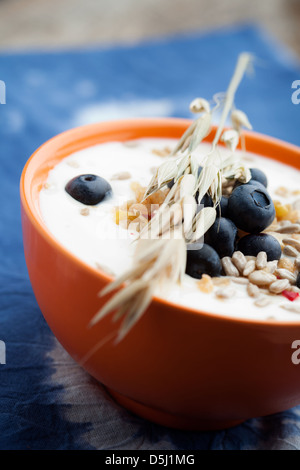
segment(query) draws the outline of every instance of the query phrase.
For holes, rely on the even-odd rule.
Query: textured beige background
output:
[[[192,30],[205,30],[216,27],[244,22],[255,21],[262,25],[270,32],[293,49],[300,57],[300,0],[0,0],[0,48],[4,49],[68,47],[107,42],[111,43],[136,42],[141,39],[167,34]]]

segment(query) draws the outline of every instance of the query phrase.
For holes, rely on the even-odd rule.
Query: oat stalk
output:
[[[201,114],[186,130],[175,147],[170,158],[159,167],[151,180],[144,195],[144,200],[174,180],[174,184],[159,209],[141,232],[136,244],[136,251],[132,268],[107,286],[100,294],[105,295],[119,289],[93,318],[91,324],[95,324],[108,314],[114,312],[113,320],[123,319],[117,340],[120,341],[137,322],[150,304],[153,296],[160,288],[164,288],[181,281],[185,273],[186,259],[186,244],[198,241],[216,220],[216,210],[222,195],[222,188],[237,180],[247,182],[250,178],[250,172],[234,153],[239,141],[242,127],[252,128],[247,117],[242,111],[235,109],[234,104],[235,93],[245,73],[252,61],[251,55],[244,53],[239,56],[233,76],[225,94],[214,95],[215,106],[211,109],[208,101],[202,98],[197,98],[189,105],[192,112]],[[199,162],[193,153],[211,130],[212,115],[218,109],[222,109],[220,120],[209,153]],[[199,202],[207,192],[211,195],[215,207],[204,207],[199,212],[194,198],[197,193]],[[221,156],[217,148],[220,138],[231,151],[229,156]],[[223,132],[226,121],[231,112],[233,129]],[[199,176],[198,171],[200,163],[203,169]]]

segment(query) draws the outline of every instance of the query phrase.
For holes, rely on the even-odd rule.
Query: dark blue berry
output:
[[[257,168],[252,168],[250,169],[251,175],[251,179],[250,181],[254,180],[259,182],[265,186],[266,188],[268,184],[268,182],[267,178],[264,172]]]
[[[213,248],[206,244],[195,243],[197,244],[188,245],[187,250],[187,256],[186,273],[194,278],[201,279],[203,274],[207,274],[213,277],[221,275],[222,268],[220,259],[217,253]],[[194,249],[189,249],[192,247]]]
[[[173,186],[175,182],[174,179],[174,178],[172,180],[167,183],[167,186],[170,190]]]
[[[86,174],[75,177],[69,181],[65,187],[66,192],[72,197],[83,204],[88,205],[95,205],[99,203],[106,197],[112,193],[112,189],[109,183],[103,178],[96,175],[90,174]]]
[[[213,207],[214,205],[214,204],[211,197],[206,193],[203,197],[200,203],[198,203],[198,191],[196,195],[197,209],[197,213],[201,211],[204,207]]]
[[[252,179],[247,183],[245,184],[250,185],[262,188],[262,189],[266,189],[266,187],[260,182],[253,179]]]
[[[202,205],[205,207],[213,207],[214,205],[213,201],[210,195],[206,193],[201,200],[200,203]]]
[[[256,256],[259,252],[263,251],[267,253],[267,257],[268,261],[271,261],[280,259],[282,253],[280,245],[278,241],[272,236],[268,234],[263,233],[259,234],[253,234],[247,235],[240,239],[236,248],[240,251],[245,255]]]
[[[227,256],[231,257],[234,251],[235,251],[238,231],[234,223],[230,220],[223,217],[221,217],[216,219],[216,220],[209,230],[206,233],[204,237],[205,243],[213,247],[221,258]]]
[[[261,187],[255,186],[247,184],[236,187],[229,198],[228,205],[228,215],[238,228],[249,233],[259,233],[269,226],[275,218],[275,208],[272,200],[266,189]]]

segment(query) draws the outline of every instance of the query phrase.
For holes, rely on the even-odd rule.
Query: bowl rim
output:
[[[105,272],[88,264],[79,258],[61,244],[50,231],[45,224],[40,221],[35,215],[36,207],[25,188],[28,168],[33,160],[37,158],[42,153],[52,154],[51,152],[63,147],[68,142],[78,139],[79,135],[91,134],[95,133],[99,134],[101,129],[107,132],[112,131],[112,135],[121,130],[129,127],[135,130],[140,129],[144,130],[152,126],[166,128],[184,126],[186,127],[193,121],[190,119],[171,117],[131,118],[118,120],[106,121],[75,127],[58,134],[49,139],[36,149],[27,161],[22,171],[20,182],[20,197],[22,206],[27,216],[35,228],[44,239],[63,255],[79,265],[84,270],[100,278],[106,282],[111,282],[114,278]],[[277,328],[289,328],[300,325],[300,319],[287,321],[283,320],[248,318],[239,318],[231,316],[227,314],[215,313],[184,306],[158,296],[153,296],[151,303],[158,306],[161,305],[175,309],[186,315],[187,314],[208,317],[215,320],[220,320],[231,323],[240,323],[255,326],[265,326]],[[295,145],[270,136],[255,132],[244,131],[245,138],[271,146],[280,147],[293,153],[300,155],[300,148]],[[97,142],[81,147],[87,148],[97,144]],[[212,133],[216,131],[216,126],[212,126]],[[135,138],[139,139],[144,138],[140,136]],[[124,138],[124,141],[133,140]],[[273,158],[262,154],[267,158]]]

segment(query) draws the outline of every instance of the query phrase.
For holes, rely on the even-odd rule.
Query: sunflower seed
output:
[[[286,245],[294,247],[298,252],[299,255],[300,251],[300,241],[293,238],[286,238],[281,241]]]
[[[254,284],[250,283],[248,283],[247,288],[247,292],[250,297],[258,297],[260,294],[260,290],[258,286]]]
[[[232,288],[221,288],[223,289],[218,289],[216,292],[216,297],[223,299],[227,299],[231,298],[235,295],[236,291]]]
[[[247,262],[247,261],[243,253],[239,251],[237,251],[233,253],[232,258],[231,258],[233,263],[239,271],[242,274]]]
[[[132,177],[130,173],[126,171],[122,171],[124,172],[120,172],[115,174],[111,177],[111,180],[126,180],[131,178]]]
[[[232,280],[234,283],[242,285],[245,285],[249,283],[248,279],[243,277],[233,277]]]
[[[296,258],[299,254],[299,251],[294,247],[289,245],[285,245],[283,249],[283,253],[284,255]]]
[[[262,270],[260,269],[264,269],[267,265],[267,256],[266,252],[262,251],[258,253],[256,260],[256,268]]]
[[[275,281],[276,281],[276,276],[275,276],[272,274],[262,271],[253,271],[249,276],[249,281],[254,284],[258,286],[266,286],[270,284]]]
[[[223,269],[227,276],[239,277],[239,272],[232,262],[230,257],[225,257],[221,259],[221,261]]]
[[[296,283],[296,275],[288,270],[283,268],[280,268],[275,270],[275,274],[279,276],[281,279],[285,279],[289,280],[292,285]]]
[[[286,279],[281,279],[279,280],[278,280],[269,285],[269,290],[271,293],[278,294],[282,292],[287,289],[290,285],[289,281]]]
[[[263,308],[264,307],[265,307],[271,303],[271,298],[268,297],[263,295],[264,296],[259,297],[254,303],[255,306]]]
[[[243,276],[247,277],[256,270],[255,260],[248,260],[243,271]]]
[[[284,309],[294,313],[299,313],[300,315],[300,304],[294,304],[291,303],[287,304],[283,304],[279,306]]]
[[[278,263],[278,262],[279,261],[276,260],[268,262],[266,268],[264,268],[265,271],[269,273],[273,274],[277,267]]]
[[[283,234],[287,234],[300,233],[300,224],[290,224],[288,225],[282,226],[276,229],[275,232],[281,233]]]

